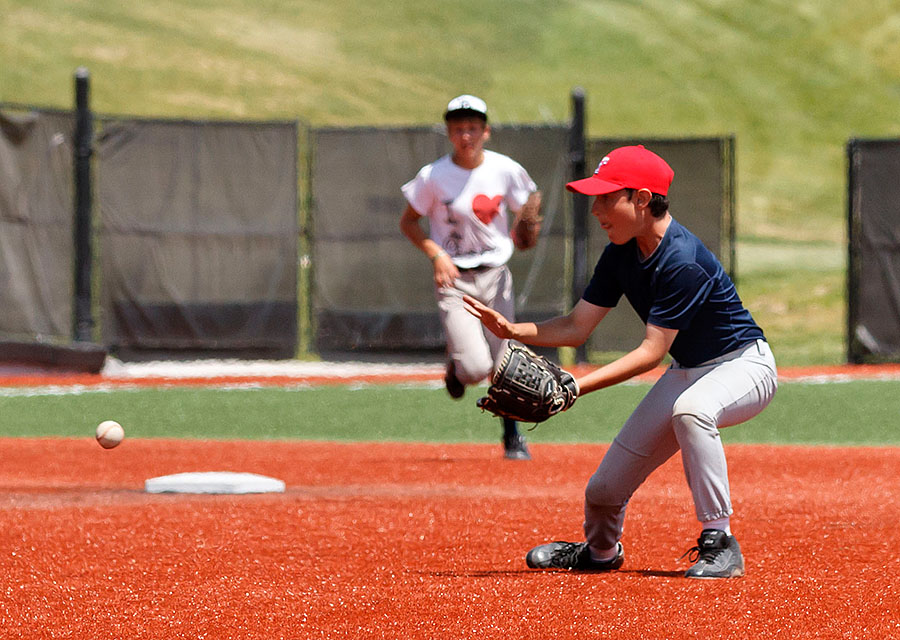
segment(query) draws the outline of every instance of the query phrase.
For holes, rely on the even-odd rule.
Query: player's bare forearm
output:
[[[541,232],[542,220],[540,213],[542,195],[539,190],[531,193],[522,208],[516,212],[515,218],[511,232],[511,236],[516,247],[521,250],[526,250],[536,246]]]
[[[542,346],[576,346],[583,344],[595,326],[605,315],[608,310],[586,303],[577,305],[569,315],[557,317],[540,323],[528,322],[513,323],[499,313],[475,299],[464,295],[463,300],[469,313],[480,319],[486,328],[501,339],[515,339],[527,344]]]
[[[541,346],[565,346],[576,347],[584,344],[593,331],[609,311],[609,308],[597,306],[581,299],[568,314],[534,324],[534,333],[521,341]]]
[[[420,224],[420,216],[411,206],[407,206],[400,219],[400,229],[412,243],[430,259],[434,271],[433,278],[436,285],[440,287],[452,287],[455,281],[459,276],[459,271],[447,253],[435,242],[428,237]]]
[[[411,243],[431,259],[442,251],[441,247],[427,236],[420,223],[421,216],[409,205],[402,215],[399,224],[401,230]]]
[[[636,376],[651,370],[659,365],[670,347],[678,331],[649,326],[643,342],[637,348],[618,359],[577,379],[580,395],[611,386],[630,379]]]
[[[648,357],[638,348],[615,361],[597,369],[577,379],[581,395],[623,382],[652,369],[661,362],[653,357]]]
[[[574,347],[583,344],[588,336],[570,315],[556,317],[539,323],[518,323],[520,337],[516,338],[530,345],[555,347],[566,346]]]

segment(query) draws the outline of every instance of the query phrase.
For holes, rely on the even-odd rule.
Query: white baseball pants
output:
[[[436,296],[447,344],[448,358],[454,362],[456,375],[460,382],[467,386],[479,383],[492,374],[495,364],[502,356],[506,343],[484,328],[480,320],[466,311],[462,302],[462,294],[468,295],[499,312],[513,322],[515,318],[512,276],[507,266],[500,266],[462,271],[453,288],[436,288]]]

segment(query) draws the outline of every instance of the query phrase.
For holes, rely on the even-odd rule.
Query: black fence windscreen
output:
[[[900,179],[900,140],[852,140],[848,145],[849,266],[848,271],[848,362],[855,363],[900,361]]]
[[[321,354],[438,351],[445,347],[428,263],[399,230],[399,218],[406,205],[401,188],[421,167],[451,150],[443,127],[314,129],[300,142],[298,122],[211,122],[102,117],[93,119],[93,244],[96,323],[104,348],[124,359],[155,357],[292,357],[298,349],[301,314],[312,319],[311,350]],[[73,155],[74,113],[0,107],[0,340],[65,341],[73,330]],[[509,265],[514,276],[517,318],[537,321],[567,312],[575,296],[574,255],[591,271],[607,239],[592,217],[586,219],[586,237],[574,238],[572,196],[563,188],[571,176],[570,131],[566,125],[493,125],[489,148],[520,161],[543,191],[544,226],[537,248],[515,253]],[[676,173],[670,197],[674,216],[690,228],[732,269],[733,225],[733,139],[589,140],[585,167],[589,173],[610,148],[640,141],[667,159]],[[593,352],[632,349],[643,329],[627,305],[620,305],[595,332],[588,345]],[[309,297],[298,289],[298,183],[308,186],[310,197],[305,235],[311,260]],[[309,184],[298,178],[299,146],[309,158]]]
[[[71,337],[73,305],[73,137],[75,121],[73,114],[33,110],[0,110],[0,338],[31,341],[66,341]]]
[[[291,358],[297,346],[297,123],[242,123],[150,121],[106,118],[97,141],[102,288],[101,315],[104,344],[127,357],[145,351],[233,351]]]

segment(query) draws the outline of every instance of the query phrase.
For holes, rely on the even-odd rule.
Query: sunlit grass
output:
[[[846,361],[846,278],[845,274],[846,252],[840,245],[819,243],[796,244],[759,241],[745,241],[738,244],[738,289],[743,300],[765,332],[780,365],[834,364]]]
[[[501,422],[474,405],[485,389],[471,388],[460,402],[451,400],[442,388],[382,386],[361,388],[341,387],[224,390],[176,388],[87,392],[76,395],[10,396],[0,392],[0,436],[92,438],[97,424],[104,419],[117,419],[126,429],[125,447],[129,438],[282,439],[357,441],[483,442],[500,444]],[[772,405],[747,424],[722,431],[725,442],[762,442],[804,444],[900,444],[900,432],[893,427],[900,410],[900,380],[824,384],[782,383]],[[532,442],[609,442],[648,389],[648,384],[623,384],[583,397],[569,410],[526,433]]]

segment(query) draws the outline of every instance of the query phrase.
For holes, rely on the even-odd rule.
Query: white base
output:
[[[151,478],[145,481],[145,491],[149,493],[230,494],[267,493],[274,493],[285,492],[285,483],[278,479],[251,473],[223,472],[189,472]]]

